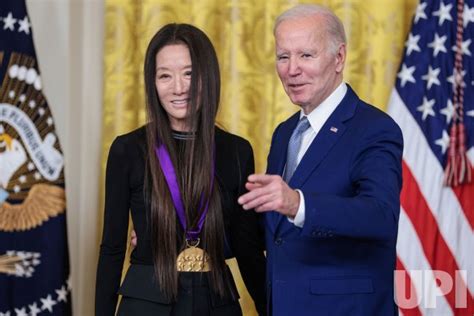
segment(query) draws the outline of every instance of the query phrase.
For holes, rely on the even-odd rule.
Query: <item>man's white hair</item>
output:
[[[321,5],[313,4],[299,4],[285,11],[276,18],[273,31],[274,31],[274,35],[280,23],[286,20],[295,19],[314,16],[321,15],[325,18],[326,22],[324,31],[326,32],[331,45],[331,49],[333,53],[336,53],[340,44],[346,44],[346,37],[343,24],[339,18],[328,8]]]

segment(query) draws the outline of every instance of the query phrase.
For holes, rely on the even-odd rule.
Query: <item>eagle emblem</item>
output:
[[[28,56],[12,52],[7,66],[7,70],[0,91],[0,231],[8,232],[29,230],[41,225],[50,218],[65,212],[66,204],[64,185],[63,162],[63,156],[55,132],[53,119],[46,101],[41,91],[42,86],[40,77],[34,67],[34,59]]]

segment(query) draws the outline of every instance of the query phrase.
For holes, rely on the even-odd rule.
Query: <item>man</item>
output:
[[[300,111],[278,126],[273,135],[266,175],[250,175],[247,185],[248,192],[239,198],[239,202],[247,209],[265,212],[268,294],[273,315],[395,315],[393,272],[395,267],[401,181],[401,162],[403,147],[401,131],[391,118],[378,109],[361,101],[350,87],[343,82],[343,71],[346,58],[346,43],[343,25],[329,9],[314,5],[299,5],[285,12],[277,18],[274,30],[276,42],[276,68],[285,90],[292,102],[301,107]]]

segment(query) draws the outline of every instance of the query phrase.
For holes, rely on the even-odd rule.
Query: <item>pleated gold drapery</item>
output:
[[[406,37],[417,0],[332,0],[320,1],[254,0],[106,0],[104,67],[103,168],[109,147],[116,136],[136,128],[145,122],[143,78],[143,59],[148,42],[157,30],[163,25],[170,22],[181,22],[193,24],[205,31],[212,41],[217,51],[222,75],[222,90],[220,110],[218,116],[218,124],[227,130],[247,138],[251,142],[255,154],[257,171],[264,172],[266,160],[272,133],[276,125],[299,109],[290,103],[275,72],[274,41],[272,31],[274,19],[279,13],[297,3],[318,3],[331,7],[345,24],[348,40],[348,56],[344,76],[362,99],[384,109],[394,82]],[[252,304],[243,284],[238,280],[244,315],[255,315]],[[236,265],[232,262],[232,270],[236,272]]]

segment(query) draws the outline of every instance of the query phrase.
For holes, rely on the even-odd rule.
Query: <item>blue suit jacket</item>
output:
[[[273,315],[364,315],[393,315],[397,313],[394,297],[393,273],[396,260],[396,243],[400,205],[399,198],[402,183],[401,174],[401,165],[403,142],[400,129],[388,115],[359,99],[349,86],[346,95],[319,132],[302,159],[289,183],[292,188],[302,190],[305,200],[305,222],[303,228],[298,227],[276,212],[265,213],[267,257],[267,270],[268,292]],[[299,119],[299,112],[280,124],[274,132],[268,160],[268,174],[282,174],[286,161],[288,141]]]

